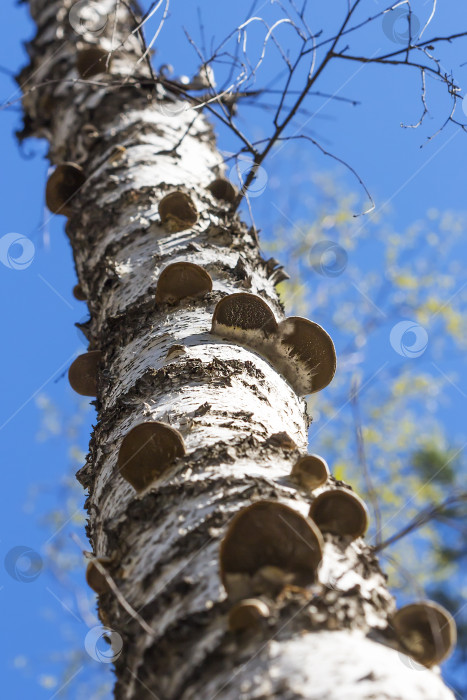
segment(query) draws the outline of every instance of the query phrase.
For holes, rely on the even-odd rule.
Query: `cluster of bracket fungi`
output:
[[[323,532],[344,538],[349,542],[364,535],[368,525],[368,514],[364,502],[348,488],[334,487],[323,491],[329,476],[328,466],[320,456],[306,454],[293,465],[290,478],[308,494],[320,488],[318,495],[314,494],[307,517],[281,502],[265,500],[255,502],[239,511],[230,523],[220,547],[220,576],[231,605],[228,620],[230,632],[238,633],[261,627],[261,621],[269,616],[271,602],[288,586],[305,587],[316,582],[318,569],[323,555]],[[319,391],[329,384],[336,370],[336,356],[332,340],[322,327],[304,318],[292,317],[278,323],[271,309],[261,297],[248,293],[233,293],[218,301],[213,314],[211,333],[226,340],[249,347],[267,359],[301,396]],[[123,437],[118,456],[118,472],[138,493],[142,493],[166,474],[185,453],[184,441],[180,433],[169,425],[156,421],[148,421],[135,426]],[[456,626],[449,612],[434,602],[424,601],[401,607],[390,620],[402,649],[420,663],[430,667],[445,660],[456,643]],[[212,290],[212,279],[208,272],[198,265],[187,262],[177,262],[164,268],[159,276],[155,297],[156,303],[175,304],[184,299],[201,298]],[[82,169],[74,163],[63,163],[57,167],[49,179],[46,192],[47,205],[51,211],[69,216],[72,211],[72,200],[86,180]],[[158,205],[162,225],[171,232],[189,229],[199,220],[196,207],[188,193],[176,190],[164,196]],[[95,350],[77,357],[69,369],[69,380],[73,389],[81,395],[96,396],[101,353]],[[88,584],[98,594],[108,593],[110,589],[105,570],[111,563],[111,559],[95,558],[89,562],[86,576]],[[236,201],[237,189],[224,178],[218,178],[207,187],[215,198],[232,203]],[[86,76],[103,58],[95,53],[80,56],[79,73]],[[78,300],[87,300],[81,286],[77,285],[72,292]]]

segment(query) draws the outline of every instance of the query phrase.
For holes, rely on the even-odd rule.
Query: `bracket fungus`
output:
[[[81,395],[93,397],[97,397],[97,381],[98,367],[101,360],[101,351],[95,350],[79,355],[70,366],[68,374],[69,382],[74,391]]]
[[[158,280],[156,292],[156,302],[161,303],[174,303],[186,298],[191,298],[203,296],[212,290],[212,281],[211,277],[207,271],[199,265],[188,262],[179,262],[168,265],[161,273]]]
[[[408,605],[398,610],[392,618],[392,623],[400,642],[414,660],[428,667],[439,664],[449,656],[455,647],[457,639],[456,625],[454,619],[446,609],[432,601],[423,601]]]
[[[238,632],[257,628],[260,624],[262,619],[268,618],[271,613],[267,604],[261,600],[256,598],[251,598],[242,600],[232,607],[229,613],[228,620],[228,625],[231,632]]]
[[[234,203],[238,195],[238,192],[234,185],[228,180],[222,177],[217,178],[207,186],[207,190],[211,192],[211,193],[216,199],[225,201],[229,203]]]
[[[329,384],[336,372],[336,355],[333,341],[324,329],[316,323],[300,317],[290,317],[278,324],[272,311],[261,297],[248,293],[236,293],[224,297],[217,305],[213,315],[211,333],[225,338],[234,340],[253,348],[269,360],[291,385],[298,395],[303,395],[317,392]]]
[[[185,453],[184,441],[180,433],[175,429],[161,422],[149,421],[137,425],[126,434],[122,441],[118,456],[118,469],[122,477],[126,480],[139,492],[143,490],[156,479],[160,477],[164,472],[178,457],[182,457]]]
[[[322,558],[323,541],[320,532],[313,522],[290,507],[278,502],[265,500],[256,502],[237,513],[230,523],[220,548],[220,568],[221,578],[228,595],[233,599],[238,599],[262,592],[270,593],[272,589],[257,590],[258,578],[271,579],[270,574],[274,573],[274,592],[278,593],[287,582],[300,586],[305,586],[314,582],[317,570]],[[279,573],[283,575],[278,587],[277,583],[280,578]]]
[[[107,60],[110,53],[101,47],[96,45],[97,46],[87,46],[77,50],[76,59],[76,66],[78,73],[82,79],[88,79],[96,75],[108,72],[108,67]]]
[[[277,329],[277,323],[271,309],[261,297],[248,293],[236,293],[227,296],[220,300],[215,308],[212,321],[212,333],[225,338],[242,342],[261,350],[265,338],[275,333]]]
[[[83,170],[79,165],[71,162],[65,162],[58,165],[48,179],[46,187],[46,203],[49,210],[54,213],[70,216],[72,212],[71,200],[75,196],[86,180]]]
[[[111,590],[109,585],[104,575],[101,573],[96,565],[96,561],[104,568],[108,566],[112,561],[112,559],[108,557],[102,557],[100,558],[96,558],[89,561],[86,571],[86,581],[90,588],[99,595],[107,593]]]
[[[323,492],[314,499],[310,507],[309,516],[322,532],[328,532],[335,535],[356,538],[364,535],[368,525],[368,511],[363,501],[357,495],[350,491],[341,489],[334,489]]]
[[[330,383],[334,376],[336,369],[336,355],[333,341],[326,331],[319,325],[307,319],[299,317],[291,317],[286,319],[279,324],[278,332],[282,351],[287,356],[287,362],[283,367],[283,373],[299,395],[314,393],[323,389]]]
[[[72,291],[74,298],[78,300],[79,301],[87,301],[87,298],[80,284],[76,284],[78,285],[75,285]]]
[[[302,457],[296,462],[292,469],[291,476],[303,487],[310,490],[314,490],[325,483],[329,475],[329,469],[325,460],[319,456],[314,454],[309,454]]]
[[[198,220],[198,214],[194,203],[189,195],[181,191],[174,191],[163,197],[158,206],[159,213],[162,223],[169,232],[179,232],[190,228],[196,224]]]

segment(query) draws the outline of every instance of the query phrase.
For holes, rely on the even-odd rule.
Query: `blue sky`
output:
[[[42,418],[36,399],[45,393],[70,418],[80,405],[63,374],[76,354],[86,349],[73,323],[86,318],[86,305],[75,300],[70,292],[76,282],[71,251],[63,231],[65,218],[50,215],[44,208],[44,190],[48,167],[45,142],[29,141],[19,147],[13,133],[21,126],[17,88],[4,68],[16,74],[27,58],[21,44],[32,35],[32,24],[24,7],[11,0],[3,0],[0,9],[0,102],[14,102],[11,108],[0,111],[1,177],[2,209],[0,239],[11,232],[29,238],[35,247],[32,262],[19,271],[0,261],[0,292],[2,319],[0,390],[0,437],[4,482],[8,489],[1,513],[0,548],[2,559],[13,547],[26,546],[42,554],[45,568],[33,582],[21,583],[2,568],[0,574],[0,607],[2,618],[5,666],[2,685],[9,697],[51,698],[60,686],[43,679],[57,673],[49,655],[63,647],[63,635],[83,641],[89,627],[80,621],[72,597],[64,598],[49,568],[45,552],[51,532],[38,526],[38,518],[60,502],[62,476],[70,470],[69,442],[63,434],[45,442],[37,441]],[[427,145],[426,137],[437,129],[447,109],[447,99],[440,86],[430,85],[429,104],[432,114],[421,130],[401,129],[401,122],[416,122],[420,114],[420,78],[416,72],[335,62],[320,89],[362,101],[358,107],[332,102],[322,107],[309,124],[327,146],[356,169],[376,199],[377,209],[390,202],[389,222],[401,231],[431,208],[465,211],[465,172],[467,160],[467,136],[451,125]],[[158,41],[154,64],[172,63],[176,74],[185,73],[195,57],[181,29],[184,24],[198,37],[196,3],[180,3],[171,10],[171,16]],[[257,224],[268,234],[276,221],[271,206],[281,195],[287,199],[287,183],[293,181],[295,164],[282,155],[264,166],[270,181],[262,196],[253,201]],[[210,0],[202,2],[205,35],[222,38],[230,27],[244,19],[251,2],[221,3]],[[466,381],[461,377],[461,393],[453,387],[445,416],[456,440],[464,428]],[[441,2],[436,20],[436,35],[467,25],[467,7]],[[463,89],[467,86],[467,67],[456,69],[465,58],[465,40],[442,51],[446,69],[455,68]],[[259,110],[247,109],[241,119],[258,139],[266,134],[267,123]],[[362,47],[371,52],[380,46],[394,46],[383,33],[362,33]],[[333,169],[333,164],[310,147],[309,169]],[[307,217],[307,205],[290,197],[289,216],[296,221]],[[85,451],[92,417],[91,411],[87,424],[79,427],[79,443]],[[35,509],[28,508],[31,487],[40,485]],[[78,698],[79,673],[69,685],[69,697]],[[231,137],[221,132],[220,145],[227,150],[234,148]],[[349,188],[359,189],[350,173],[342,176]],[[427,18],[431,6],[419,2],[420,17]],[[270,185],[280,175],[282,194]],[[383,6],[380,2],[366,2],[372,12]],[[364,263],[378,265],[375,251]],[[273,58],[267,69],[273,79],[276,66]],[[325,9],[315,22],[329,22]]]

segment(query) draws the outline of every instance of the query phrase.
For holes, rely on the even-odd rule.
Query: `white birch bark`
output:
[[[90,349],[100,349],[104,356],[98,382],[98,423],[91,440],[89,458],[78,478],[88,490],[89,535],[95,555],[115,558],[109,571],[120,592],[152,629],[152,635],[125,611],[112,592],[99,597],[100,618],[123,637],[123,650],[116,663],[116,699],[262,698],[444,700],[452,697],[436,671],[416,670],[405,664],[387,620],[395,607],[371,548],[361,539],[349,544],[328,534],[318,582],[306,592],[293,591],[271,605],[271,615],[257,635],[238,638],[227,631],[226,618],[229,606],[218,572],[219,542],[232,515],[256,498],[278,499],[306,515],[311,499],[287,478],[298,455],[306,451],[308,422],[304,402],[271,364],[253,351],[210,335],[213,308],[226,292],[247,291],[262,295],[281,321],[283,314],[253,233],[204,189],[223,168],[210,126],[202,114],[173,108],[173,98],[145,85],[124,83],[141,52],[137,39],[126,40],[133,25],[125,5],[114,0],[97,0],[92,5],[109,18],[103,33],[79,36],[68,22],[72,3],[65,0],[28,0],[39,32],[29,46],[31,62],[19,78],[24,89],[25,133],[49,139],[51,162],[73,161],[83,165],[87,180],[74,203],[74,212],[67,225],[80,283],[87,296],[92,319],[89,330]],[[139,496],[117,472],[117,457],[122,438],[129,429],[144,420],[162,420],[181,431],[188,452],[167,475]],[[197,263],[210,272],[215,286],[209,297],[172,306],[155,306],[154,297],[159,272],[168,264],[182,259]],[[190,193],[200,214],[199,222],[186,232],[168,233],[160,224],[156,205],[164,194],[179,187]],[[112,62],[110,75],[79,81],[75,67],[76,43],[85,41],[124,48]],[[283,431],[297,444],[296,451],[268,439]],[[149,72],[143,61],[136,74],[148,78]]]

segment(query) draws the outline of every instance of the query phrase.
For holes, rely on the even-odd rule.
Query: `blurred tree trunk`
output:
[[[411,669],[409,659],[399,653],[387,621],[394,605],[371,549],[361,539],[349,545],[327,535],[320,580],[306,592],[294,589],[273,604],[271,616],[257,635],[237,637],[227,631],[226,615],[230,607],[218,573],[218,552],[225,526],[234,513],[256,498],[279,499],[306,515],[310,500],[286,478],[299,454],[306,450],[308,422],[304,402],[268,362],[243,346],[221,342],[209,333],[214,305],[226,292],[247,291],[262,295],[280,320],[283,316],[268,268],[260,255],[255,234],[205,189],[222,170],[222,161],[207,119],[152,81],[147,61],[135,65],[143,50],[136,34],[128,38],[135,25],[133,12],[116,0],[71,3],[64,0],[28,0],[39,31],[28,47],[30,63],[18,78],[24,93],[25,126],[22,135],[48,138],[51,164],[71,161],[82,165],[87,180],[74,201],[66,229],[71,243],[80,284],[88,300],[90,350],[100,349],[103,353],[98,382],[98,422],[92,437],[88,462],[77,476],[88,490],[89,537],[96,555],[114,558],[109,570],[121,594],[148,625],[127,612],[113,593],[100,595],[100,619],[122,637],[124,647],[116,660],[116,697],[124,699],[261,698],[387,698],[432,700],[452,697],[436,673]],[[122,438],[133,426],[144,420],[162,420],[182,432],[188,454],[174,472],[139,496],[118,473],[117,457]],[[180,259],[195,262],[210,272],[215,290],[202,299],[173,306],[155,304],[155,288],[161,268]],[[162,196],[179,187],[189,192],[199,212],[199,222],[188,230],[171,234],[160,225],[157,206]],[[107,73],[80,80],[76,71],[77,53],[88,43],[116,48]],[[88,4],[89,31],[83,34],[81,8]],[[286,432],[297,448],[285,439],[271,437]]]

